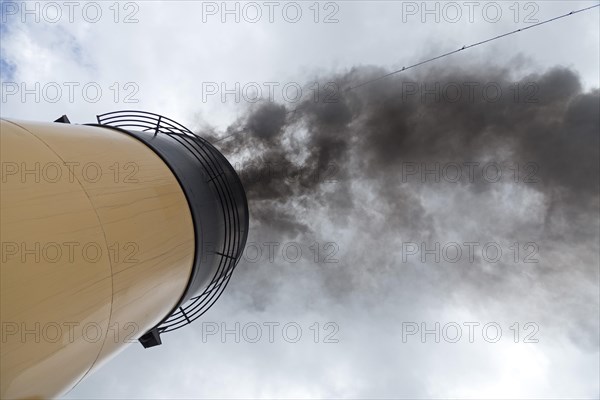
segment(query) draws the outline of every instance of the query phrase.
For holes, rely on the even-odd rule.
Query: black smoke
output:
[[[248,194],[252,228],[251,239],[256,242],[296,240],[308,247],[313,241],[333,240],[340,244],[339,264],[316,264],[306,271],[274,269],[272,264],[240,263],[240,278],[256,309],[265,310],[290,283],[306,290],[297,301],[310,307],[316,297],[331,298],[338,302],[350,301],[356,294],[372,293],[366,302],[386,302],[404,291],[430,302],[442,292],[446,301],[502,305],[505,312],[523,313],[555,327],[558,318],[575,319],[567,330],[576,342],[597,347],[598,322],[586,317],[597,311],[599,215],[599,124],[600,94],[597,88],[586,92],[576,71],[562,67],[520,76],[509,67],[483,66],[479,68],[438,67],[410,74],[399,74],[350,91],[345,89],[387,73],[382,68],[360,67],[322,80],[335,83],[338,90],[332,102],[316,101],[312,98],[296,104],[259,103],[249,107],[245,116],[231,125],[229,132],[244,131],[216,144],[235,163]],[[483,262],[417,266],[400,262],[401,242],[429,243],[449,240],[539,243],[538,264],[502,262],[491,266]],[[409,174],[407,168],[437,168],[456,164],[463,167],[459,180],[436,179],[436,174]],[[464,165],[499,165],[503,176],[498,181],[484,176],[479,168],[471,178]]]
[[[297,104],[263,103],[252,107],[244,118],[236,122],[234,131],[243,128],[244,132],[218,144],[228,156],[250,153],[241,165],[241,174],[251,202],[260,209],[259,203],[265,202],[267,207],[284,205],[291,200],[306,197],[339,211],[354,205],[348,187],[353,180],[366,179],[373,183],[379,195],[405,209],[411,201],[397,191],[401,170],[415,164],[434,168],[436,164],[495,161],[505,162],[504,174],[509,166],[526,169],[516,172],[516,179],[529,179],[532,187],[548,196],[548,201],[583,206],[597,205],[599,173],[599,95],[598,90],[583,92],[579,77],[570,69],[558,67],[542,73],[513,78],[508,68],[487,68],[468,70],[437,68],[413,75],[397,75],[351,91],[343,90],[387,72],[376,68],[359,68],[327,80],[336,82],[338,90],[332,102],[308,100]],[[470,182],[465,165],[461,183],[472,183],[474,190],[484,190],[491,180],[476,176]],[[336,181],[335,189],[324,194],[322,189],[332,186],[330,181]]]

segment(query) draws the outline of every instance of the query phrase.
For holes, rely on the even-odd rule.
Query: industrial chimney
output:
[[[222,294],[243,251],[247,239],[249,219],[246,196],[239,178],[231,165],[215,147],[180,124],[160,115],[137,111],[118,111],[97,116],[97,124],[71,124],[65,115],[50,124],[0,119],[0,144],[2,171],[0,217],[1,251],[1,379],[0,398],[52,398],[72,388],[88,374],[131,342],[138,340],[146,348],[161,344],[161,335],[189,324],[207,311]]]

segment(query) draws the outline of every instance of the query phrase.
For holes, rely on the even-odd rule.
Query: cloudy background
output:
[[[248,247],[223,297],[204,317],[184,329],[164,335],[162,346],[147,350],[134,343],[65,396],[69,398],[296,398],[300,397],[401,398],[599,398],[599,116],[599,8],[507,37],[353,90],[345,89],[430,57],[596,3],[592,2],[477,2],[471,15],[464,1],[450,7],[438,2],[439,15],[422,13],[422,2],[298,2],[302,15],[295,24],[289,3],[277,3],[270,23],[267,5],[257,2],[263,16],[254,23],[256,9],[239,2],[239,23],[233,15],[222,15],[222,2],[148,2],[78,3],[69,22],[69,9],[39,6],[40,20],[3,1],[1,40],[2,117],[51,120],[66,113],[73,122],[93,122],[96,114],[122,109],[141,109],[169,116],[213,141],[243,131],[216,144],[239,170],[248,193],[252,220]],[[33,89],[39,81],[41,96],[21,95],[22,85]],[[262,90],[263,101],[254,102],[256,87]],[[304,97],[295,100],[299,86]]]

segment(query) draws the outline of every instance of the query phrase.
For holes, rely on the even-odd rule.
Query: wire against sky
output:
[[[518,29],[490,38],[468,45],[464,45],[463,47],[416,63],[391,72],[386,74],[366,81],[351,87],[344,89],[344,93],[384,79],[388,77],[420,66],[449,56],[474,47],[527,30],[531,29],[583,12],[587,11],[600,6],[600,3],[591,6],[573,11]],[[217,143],[234,136],[245,131],[245,129],[241,129],[215,141],[211,144]],[[288,113],[297,111],[296,107],[295,109],[288,111]]]

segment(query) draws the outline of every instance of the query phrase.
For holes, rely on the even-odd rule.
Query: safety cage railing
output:
[[[181,305],[153,329],[158,334],[173,331],[189,324],[207,312],[221,296],[230,280],[234,269],[243,251],[247,237],[247,202],[246,206],[246,215],[240,215],[239,209],[234,198],[234,192],[223,168],[227,165],[233,170],[226,158],[206,140],[194,133],[184,126],[166,117],[156,114],[142,111],[126,110],[102,114],[97,116],[97,124],[127,130],[134,130],[152,133],[153,135],[166,134],[178,141],[190,152],[194,155],[205,169],[205,173],[214,189],[220,201],[224,228],[224,239],[221,248],[215,249],[214,254],[219,257],[218,264],[215,274],[204,290]],[[234,171],[235,178],[240,181]]]

